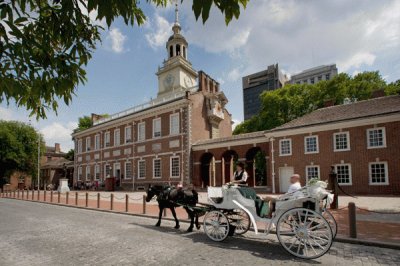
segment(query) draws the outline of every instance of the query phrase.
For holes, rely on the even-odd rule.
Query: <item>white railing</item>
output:
[[[104,123],[121,117],[141,111],[148,108],[157,106],[175,99],[183,97],[185,95],[186,91],[193,92],[197,90],[198,86],[197,85],[190,88],[171,94],[166,95],[165,97],[161,97],[151,100],[150,101],[133,107],[128,109],[98,120],[93,123],[93,125],[96,125]]]

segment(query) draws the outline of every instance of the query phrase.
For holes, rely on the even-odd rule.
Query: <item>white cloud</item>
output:
[[[40,131],[43,135],[45,139],[46,143],[46,145],[51,146],[55,144],[53,143],[60,143],[62,151],[67,152],[68,150],[73,148],[73,144],[71,136],[72,131],[77,127],[77,123],[75,122],[62,123],[60,122],[54,122],[50,124],[41,128]]]
[[[233,122],[232,126],[232,130],[234,130],[238,124],[240,124],[242,121],[238,119],[234,119],[233,117],[232,122]]]
[[[4,120],[8,121],[13,120],[13,113],[11,109],[2,107],[1,105],[0,108],[0,120]]]
[[[108,31],[106,39],[106,47],[110,49],[114,52],[117,53],[121,53],[126,51],[124,45],[127,39],[127,36],[122,33],[119,28],[115,27]]]
[[[240,72],[239,68],[235,68],[230,71],[229,71],[227,75],[227,79],[232,82],[234,82],[241,78],[242,77],[242,73]]]
[[[371,66],[375,61],[376,57],[374,54],[367,52],[361,52],[354,55],[343,62],[338,62],[338,66],[339,66],[341,71],[347,72],[349,70],[353,68],[357,68],[357,69],[364,65]]]
[[[156,49],[165,45],[169,37],[172,33],[172,23],[170,23],[163,17],[156,13],[153,20],[148,22],[148,26],[145,27],[149,29],[149,33],[145,34],[146,39],[150,46],[154,49]]]

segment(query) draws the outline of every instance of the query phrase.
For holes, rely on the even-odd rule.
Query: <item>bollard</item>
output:
[[[97,193],[97,208],[100,208],[100,193]]]
[[[125,198],[126,200],[125,204],[126,202],[125,207],[125,211],[128,212],[129,201],[129,197],[127,193]]]
[[[88,192],[86,192],[85,197],[85,206],[88,207]]]
[[[38,192],[37,195],[37,201],[40,201],[40,190],[36,191]]]
[[[17,193],[17,198],[20,198],[20,190],[18,190]]]
[[[50,194],[51,192],[50,197],[50,201],[52,204],[53,200],[53,190],[51,190]]]
[[[58,203],[62,202],[60,200],[61,194],[62,193],[58,192]]]
[[[44,200],[46,203],[46,190],[44,190]]]
[[[24,199],[24,190],[22,190],[22,199]]]
[[[76,192],[75,195],[75,205],[78,206],[78,192]]]
[[[69,192],[66,192],[66,203],[68,206],[69,200]]]
[[[14,191],[14,198],[16,198],[16,191]]]
[[[32,190],[32,200],[34,200],[34,192],[36,191]]]
[[[163,210],[163,216],[166,217],[167,216],[167,212],[165,207]]]
[[[27,192],[26,199],[29,200],[29,190],[27,190]]]
[[[147,196],[143,195],[143,214],[146,214],[146,197]]]
[[[113,210],[113,207],[114,197],[113,193],[111,193],[110,198],[110,210]]]
[[[356,206],[354,202],[349,202],[348,207],[349,225],[349,236],[352,238],[357,238],[356,218]]]

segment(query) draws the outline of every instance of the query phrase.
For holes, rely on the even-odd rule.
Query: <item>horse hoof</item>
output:
[[[187,231],[188,232],[192,232],[194,230],[192,228],[188,228]]]
[[[160,224],[158,223],[154,226],[159,227],[160,227]]]
[[[177,225],[173,228],[178,229],[180,228],[180,225]]]
[[[195,227],[198,229],[196,230],[200,230],[201,226],[199,225]]]

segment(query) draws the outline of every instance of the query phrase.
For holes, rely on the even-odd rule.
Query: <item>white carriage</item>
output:
[[[279,241],[285,250],[291,254],[298,257],[311,259],[319,257],[323,255],[329,250],[336,235],[337,230],[337,226],[333,216],[325,209],[332,197],[332,195],[326,189],[327,184],[322,181],[317,181],[304,187],[293,193],[284,195],[276,199],[276,208],[271,217],[267,216],[268,212],[266,206],[269,205],[257,196],[253,189],[234,185],[227,185],[220,187],[208,187],[208,198],[209,202],[213,207],[206,213],[203,223],[204,230],[207,236],[214,241],[222,241],[234,233],[239,234],[245,233],[252,225],[255,233],[258,234],[260,226],[264,225],[266,234],[275,229]]]

